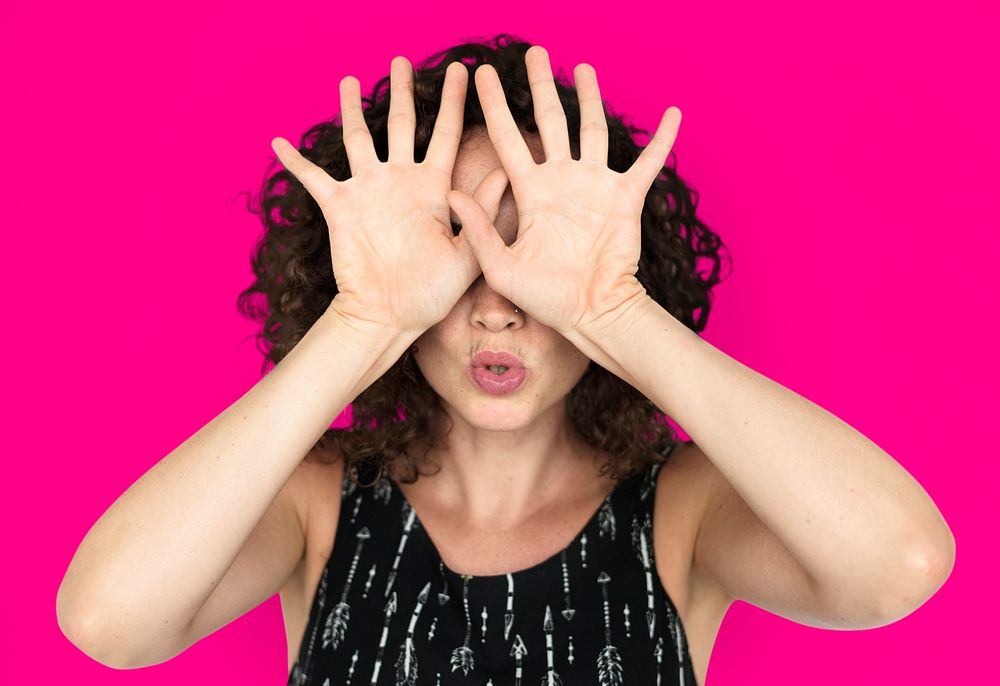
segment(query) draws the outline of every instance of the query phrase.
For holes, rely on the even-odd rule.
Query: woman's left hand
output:
[[[474,75],[490,138],[511,184],[518,214],[517,239],[508,247],[481,206],[461,191],[451,190],[446,197],[463,224],[463,232],[475,254],[489,286],[542,323],[564,334],[587,329],[647,294],[636,278],[641,247],[641,213],[648,189],[660,172],[675,140],[682,114],[675,106],[667,109],[654,136],[628,171],[620,173],[607,167],[608,129],[595,71],[589,64],[578,64],[574,71],[581,111],[580,160],[572,160],[566,118],[556,91],[547,52],[541,46],[531,46],[525,56],[536,120],[545,153],[545,163],[536,164],[509,110],[496,70],[490,65],[479,66]]]

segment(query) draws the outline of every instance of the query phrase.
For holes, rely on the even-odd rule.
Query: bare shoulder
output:
[[[297,506],[301,512],[302,520],[307,542],[307,557],[317,557],[325,561],[331,552],[338,519],[345,462],[342,456],[334,449],[321,450],[315,447],[301,463],[299,470],[300,485],[296,490]]]
[[[694,442],[684,442],[677,446],[657,473],[653,519],[653,545],[657,572],[663,586],[677,610],[687,636],[696,674],[700,676],[699,683],[703,682],[715,638],[732,600],[713,579],[698,572],[695,562],[696,543],[701,526],[719,491],[719,479],[723,477]]]
[[[316,589],[333,547],[339,513],[344,462],[341,456],[315,448],[307,454],[290,479],[290,489],[305,537],[305,551],[300,565],[280,591],[281,606],[286,632],[289,670],[297,657]]]
[[[693,580],[691,576],[697,535],[709,503],[711,491],[711,464],[694,442],[685,442],[678,445],[658,471],[656,478],[653,523],[654,554],[658,573],[673,602],[681,612],[690,605]]]

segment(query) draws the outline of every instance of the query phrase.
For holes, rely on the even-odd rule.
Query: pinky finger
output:
[[[286,169],[296,177],[322,208],[336,190],[337,182],[321,168],[304,157],[292,144],[282,137],[274,137],[271,142],[271,146],[277,156]]]
[[[647,191],[661,171],[676,139],[678,130],[681,120],[681,111],[675,106],[671,106],[666,110],[654,135],[635,162],[624,175],[631,177],[631,185],[639,188],[643,195]]]

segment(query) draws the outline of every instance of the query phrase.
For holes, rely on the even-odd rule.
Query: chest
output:
[[[657,483],[670,482],[670,493],[661,494],[662,485],[657,489],[655,546],[656,574],[676,607],[685,631],[697,682],[703,684],[708,659],[726,608],[719,608],[709,592],[691,585],[688,572],[696,522],[679,508],[681,503],[687,503],[689,513],[692,498],[699,497],[688,490],[682,499],[676,491],[685,486],[664,473],[667,478]],[[561,517],[544,527],[516,532],[472,532],[458,523],[427,521],[441,558],[449,568],[479,575],[499,574],[504,570],[525,568],[553,556],[584,525],[587,514],[577,517]],[[289,670],[297,658],[319,582],[332,552],[340,510],[340,492],[331,490],[324,498],[313,495],[308,507],[309,515],[306,556],[280,593],[288,645]],[[633,618],[633,625],[639,628],[642,608],[638,607]]]

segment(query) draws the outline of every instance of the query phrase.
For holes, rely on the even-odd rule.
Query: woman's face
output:
[[[564,399],[587,369],[591,360],[554,329],[540,323],[522,310],[515,312],[511,302],[489,287],[481,274],[444,319],[416,339],[415,361],[429,384],[440,397],[442,406],[456,423],[463,420],[472,426],[488,430],[507,431],[527,426],[543,415],[558,411],[564,417]],[[470,131],[458,151],[453,171],[452,187],[472,196],[482,179],[501,164],[485,129],[479,128]],[[470,376],[473,354],[484,351],[510,352],[519,357],[526,371],[525,379],[514,391],[500,395],[487,393]],[[501,201],[495,226],[507,245],[514,243],[517,230],[517,210],[509,184]],[[522,132],[537,164],[544,162],[544,151],[538,134]],[[458,222],[458,217],[452,211],[452,221]]]

